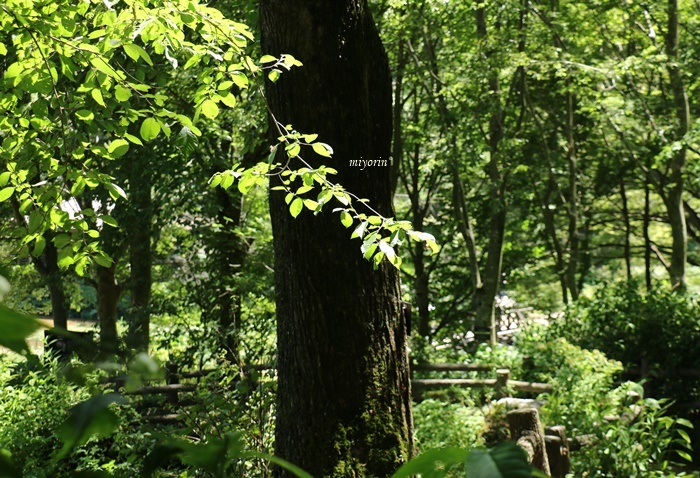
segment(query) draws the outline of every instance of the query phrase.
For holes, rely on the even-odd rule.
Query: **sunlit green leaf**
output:
[[[302,199],[297,197],[292,202],[289,209],[292,216],[295,218],[300,214],[303,209],[304,205],[303,201]]]
[[[141,125],[140,130],[140,135],[142,139],[146,141],[150,141],[156,138],[161,131],[161,127],[159,123],[155,118],[149,117],[144,120]]]

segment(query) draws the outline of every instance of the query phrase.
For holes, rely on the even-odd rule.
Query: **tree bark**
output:
[[[405,324],[401,309],[398,271],[385,261],[375,270],[362,257],[358,242],[350,240],[350,233],[329,210],[315,217],[306,210],[295,219],[290,215],[282,193],[271,191],[270,202],[275,257],[278,351],[278,403],[275,453],[318,477],[389,476],[410,456],[412,448],[412,426]],[[360,197],[369,199],[373,207],[385,216],[393,216],[390,167],[351,168],[350,159],[388,160],[391,142],[391,84],[386,56],[365,0],[299,0],[295,1],[261,0],[262,51],[277,56],[289,52],[305,64],[283,75],[277,83],[266,85],[271,112],[283,124],[291,123],[298,131],[319,133],[319,140],[333,145],[335,157],[327,161],[338,170],[337,181]],[[307,161],[319,165],[318,157],[302,152]],[[278,136],[273,120],[270,130],[271,137]],[[277,476],[290,476],[287,472],[277,469]],[[280,178],[273,178],[272,185],[278,184]]]
[[[131,297],[131,308],[129,320],[129,329],[126,339],[127,346],[131,349],[137,351],[148,351],[150,339],[150,304],[152,280],[152,254],[151,241],[153,217],[153,207],[151,189],[152,181],[149,168],[141,168],[135,157],[128,166],[129,188],[129,210],[127,214],[131,216],[128,221],[124,221],[129,248],[130,275],[129,286]]]
[[[650,186],[651,180],[648,173],[645,174],[644,191],[643,231],[644,243],[645,280],[645,283],[647,292],[651,292],[652,286],[651,261],[651,256],[652,248],[650,236],[650,225],[651,221],[650,208]]]
[[[673,289],[684,290],[686,283],[687,241],[687,234],[683,201],[684,184],[683,173],[685,168],[687,148],[681,142],[681,147],[674,152],[669,164],[669,171],[666,192],[662,194],[669,218],[672,235],[672,250],[669,271],[671,281]],[[668,15],[667,33],[665,39],[666,54],[668,58],[668,71],[674,103],[677,123],[672,140],[681,141],[689,130],[690,116],[689,102],[679,65],[679,13],[677,0],[669,0],[667,5]]]
[[[500,289],[504,238],[507,209],[505,194],[506,188],[505,179],[500,169],[499,158],[500,154],[499,149],[500,143],[503,136],[503,121],[504,115],[501,103],[501,90],[498,69],[490,64],[492,60],[488,44],[488,36],[485,9],[487,4],[477,0],[475,12],[478,39],[484,44],[485,50],[483,54],[487,64],[488,90],[489,131],[488,136],[490,158],[487,167],[487,173],[489,180],[490,223],[486,262],[484,270],[482,288],[476,291],[475,298],[476,308],[475,333],[485,335],[491,343],[496,343],[495,299]]]
[[[117,305],[123,288],[117,283],[115,275],[116,262],[110,267],[96,266],[97,285],[96,289],[97,293],[97,301],[98,317],[100,328],[100,355],[104,358],[110,357],[118,352],[119,346],[117,328]]]
[[[574,114],[575,100],[572,90],[571,79],[567,77],[566,86],[566,116],[565,127],[567,147],[566,155],[567,157],[569,181],[568,188],[568,203],[567,207],[568,217],[568,245],[569,259],[566,271],[567,279],[567,283],[572,301],[576,301],[579,295],[577,285],[576,276],[578,265],[579,243],[579,229],[578,220],[579,216],[578,177],[578,160],[576,148],[576,143],[574,134],[575,122]]]
[[[58,265],[58,252],[51,239],[51,234],[45,234],[46,244],[43,256],[44,260],[42,267],[37,266],[37,262],[42,259],[35,260],[35,267],[45,278],[49,291],[52,309],[53,326],[67,331],[68,309],[68,304],[63,283],[64,279],[63,274]]]
[[[625,230],[624,245],[624,257],[626,273],[628,282],[632,280],[631,255],[631,226],[629,208],[628,209],[627,193],[625,183],[625,171],[621,172],[620,187],[620,191],[622,211]]]

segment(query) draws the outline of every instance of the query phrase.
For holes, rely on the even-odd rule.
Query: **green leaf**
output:
[[[287,145],[285,149],[289,158],[293,158],[299,155],[301,148],[300,143],[296,142],[288,145]]]
[[[368,260],[373,256],[378,246],[376,242],[374,243],[366,243],[365,241],[361,247],[361,251],[363,255],[364,258]]]
[[[371,225],[378,226],[382,224],[382,218],[378,216],[369,216],[367,219],[367,220]]]
[[[318,207],[318,203],[315,201],[311,199],[304,199],[303,202],[305,207],[310,210],[315,212]]]
[[[278,59],[275,57],[271,55],[264,55],[260,58],[259,62],[262,64],[277,62]]]
[[[275,69],[270,70],[268,73],[268,79],[273,83],[274,83],[279,79],[281,75],[281,71],[280,70],[275,68]]]
[[[0,345],[20,354],[29,352],[25,339],[32,334],[42,326],[38,321],[0,304]]]
[[[527,461],[526,453],[513,442],[504,442],[489,450],[474,449],[466,458],[466,464],[469,478],[529,478],[533,476],[532,468]]]
[[[676,453],[682,458],[687,461],[691,463],[693,462],[693,460],[692,456],[688,453],[683,451],[677,450],[676,449]]]
[[[242,194],[246,194],[256,183],[258,179],[252,174],[244,174],[241,179],[238,183],[238,189]]]
[[[220,101],[225,105],[231,108],[235,107],[236,105],[236,98],[233,94],[229,93],[225,93],[225,94],[220,95]]]
[[[211,99],[207,99],[202,103],[201,107],[201,111],[207,118],[211,119],[215,119],[219,113],[219,109],[215,102]]]
[[[384,253],[388,260],[393,264],[396,259],[396,255],[394,250],[387,242],[383,241],[379,241],[379,249]]]
[[[341,223],[342,223],[344,227],[348,228],[352,225],[353,221],[352,217],[349,213],[345,211],[341,211],[340,216]]]
[[[105,187],[106,187],[109,193],[111,198],[116,201],[120,198],[127,199],[127,196],[125,192],[119,185],[112,183],[105,183]]]
[[[333,153],[333,149],[328,145],[324,143],[318,142],[319,143],[314,143],[313,142],[312,147],[315,153],[321,156],[326,157],[331,157]]]
[[[46,241],[44,237],[45,236],[38,236],[35,241],[35,245],[31,255],[34,257],[40,257],[44,250],[46,245]]]
[[[67,244],[71,242],[71,239],[69,235],[65,234],[58,234],[58,235],[54,237],[52,241],[56,247],[56,248],[60,249],[67,245]]]
[[[153,63],[148,53],[141,47],[135,44],[123,44],[122,46],[126,54],[135,61],[138,61],[139,58],[143,58],[150,66],[153,66]]]
[[[144,120],[141,125],[140,130],[140,136],[146,141],[150,141],[156,138],[160,132],[161,128],[159,122],[155,118],[149,117]]]
[[[297,197],[292,202],[289,209],[292,216],[295,218],[300,214],[304,206],[302,199]]]
[[[130,98],[132,93],[130,89],[122,87],[121,85],[116,85],[115,88],[115,97],[118,101],[123,102],[127,102]]]
[[[125,155],[129,148],[129,143],[124,139],[119,138],[112,141],[107,148],[111,158],[115,159]]]
[[[101,90],[98,88],[93,88],[90,92],[91,95],[94,100],[101,106],[106,107]]]
[[[362,221],[355,229],[352,234],[350,238],[361,238],[363,237],[368,223],[366,221]]]
[[[86,109],[76,110],[75,114],[77,118],[88,123],[89,123],[94,120],[94,113],[91,111]]]
[[[44,217],[40,210],[35,209],[30,213],[28,225],[28,230],[29,234],[33,234],[38,231],[43,224],[44,220]]]
[[[103,253],[99,253],[101,254],[96,254],[93,258],[95,262],[96,263],[100,266],[107,268],[111,267],[111,266],[113,262],[111,258],[105,254]]]
[[[16,188],[12,187],[6,187],[1,190],[0,191],[0,202],[6,201],[8,199],[12,196]]]
[[[448,476],[446,469],[455,470],[455,468],[463,468],[468,452],[467,448],[449,447],[447,448],[435,449],[429,450],[410,460],[399,468],[392,476],[392,478],[406,478],[420,474],[422,478],[440,478]],[[468,478],[472,478],[471,473]]]
[[[118,227],[118,223],[117,222],[112,216],[108,215],[103,215],[98,218],[101,219],[103,223],[113,227]]]
[[[85,443],[94,435],[101,437],[109,436],[117,428],[119,421],[118,417],[108,406],[114,403],[121,404],[129,403],[126,399],[117,393],[111,393],[103,395],[97,395],[73,407],[69,411],[70,415],[56,432],[63,442],[63,447],[58,453],[56,458],[60,459],[68,455],[72,449]]]

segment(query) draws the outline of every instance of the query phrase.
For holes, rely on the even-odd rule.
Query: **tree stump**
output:
[[[524,450],[528,456],[528,460],[532,466],[548,475],[550,474],[550,469],[547,457],[547,451],[545,447],[544,434],[539,419],[539,415],[537,409],[522,409],[508,412],[507,417],[511,434],[511,438]]]

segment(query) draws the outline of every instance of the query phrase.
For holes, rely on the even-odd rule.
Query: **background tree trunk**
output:
[[[385,262],[376,270],[362,258],[358,241],[349,240],[350,233],[329,210],[316,217],[306,211],[294,220],[288,211],[283,194],[273,191],[269,199],[274,237],[278,348],[278,403],[275,453],[309,471],[314,477],[389,476],[412,454],[412,426],[405,323],[402,315],[398,271]],[[262,50],[268,55],[292,54],[305,65],[286,74],[275,84],[266,85],[271,112],[284,124],[291,123],[298,131],[319,133],[319,140],[331,144],[336,152],[330,164],[338,170],[337,180],[356,195],[370,200],[373,207],[387,216],[393,215],[390,167],[351,168],[350,159],[389,160],[391,137],[391,85],[386,57],[365,0],[300,0],[296,1],[262,0],[261,5]],[[301,151],[307,161],[319,164],[311,152]],[[279,135],[271,124],[270,137]],[[280,469],[277,476],[290,476]]]
[[[131,160],[128,165],[130,208],[126,214],[131,215],[130,220],[124,222],[124,227],[127,228],[126,235],[129,245],[129,252],[130,272],[129,287],[131,295],[131,310],[128,333],[126,341],[128,347],[136,351],[148,351],[150,335],[150,305],[152,281],[152,253],[151,242],[153,218],[153,204],[151,190],[152,180],[150,168],[144,168],[137,160]]]
[[[687,245],[687,234],[683,199],[684,185],[683,176],[686,160],[686,146],[682,145],[673,155],[669,163],[669,170],[666,193],[662,195],[667,211],[672,233],[672,251],[669,270],[672,287],[681,290],[685,288],[686,277]],[[665,42],[668,64],[667,68],[674,102],[677,124],[674,133],[673,141],[681,141],[688,132],[690,120],[690,111],[688,98],[679,66],[679,13],[677,0],[669,0],[667,5],[668,11],[668,27]]]

